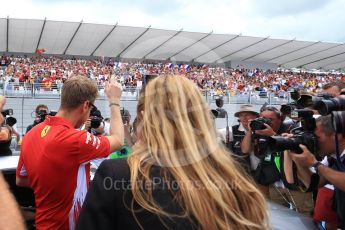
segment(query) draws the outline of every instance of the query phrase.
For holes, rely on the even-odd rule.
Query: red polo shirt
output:
[[[86,194],[90,175],[89,172],[88,162],[93,159],[101,157],[107,157],[110,153],[110,145],[107,137],[97,137],[85,131],[79,131],[74,128],[70,122],[61,117],[53,117],[47,116],[44,122],[37,125],[26,134],[21,145],[21,152],[17,170],[17,176],[24,177],[29,179],[30,187],[34,190],[36,205],[36,221],[37,229],[74,229],[78,215]]]

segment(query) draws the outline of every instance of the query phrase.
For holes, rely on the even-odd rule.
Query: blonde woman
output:
[[[150,82],[140,96],[138,104],[138,140],[134,147],[133,154],[126,159],[107,160],[103,162],[98,170],[89,190],[78,221],[77,229],[115,229],[119,227],[123,229],[228,229],[265,229],[269,228],[267,208],[264,198],[255,186],[248,179],[223,146],[219,145],[217,141],[215,128],[207,105],[194,83],[180,76],[160,76]]]

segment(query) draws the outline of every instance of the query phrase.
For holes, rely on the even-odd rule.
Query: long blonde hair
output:
[[[145,112],[138,111],[140,123],[140,139],[134,147],[132,155],[128,158],[131,174],[131,183],[134,200],[143,208],[162,217],[171,217],[176,214],[168,213],[160,208],[152,197],[152,189],[144,188],[143,184],[153,184],[152,171],[153,166],[159,166],[166,181],[172,179],[178,183],[179,189],[171,191],[175,199],[183,210],[178,216],[185,217],[195,220],[196,224],[203,229],[269,229],[268,211],[264,197],[231,157],[229,152],[222,145],[217,142],[216,132],[208,106],[195,84],[183,77],[170,75],[168,76],[161,76],[151,81],[146,87],[145,92],[140,96],[139,103]]]

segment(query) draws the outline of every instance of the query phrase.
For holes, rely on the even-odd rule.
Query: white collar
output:
[[[340,158],[344,157],[345,153],[345,149],[344,149],[340,156]]]
[[[240,123],[238,130],[238,131],[245,132],[246,134],[247,131],[244,127],[242,123]]]

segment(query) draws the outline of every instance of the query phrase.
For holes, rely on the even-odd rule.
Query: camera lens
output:
[[[101,121],[101,119],[97,118],[92,118],[91,121],[91,128],[98,129],[96,128],[100,127]]]
[[[286,150],[291,150],[297,153],[302,153],[302,151],[299,147],[299,144],[303,144],[302,140],[297,136],[292,138],[287,138],[276,136],[278,137],[271,137],[268,142],[268,144],[272,150],[278,152]]]
[[[325,115],[329,114],[333,111],[345,110],[345,96],[341,96],[343,95],[327,100],[323,100],[318,103],[318,111],[320,114],[321,115]]]

